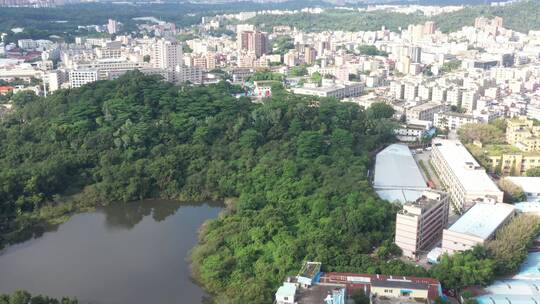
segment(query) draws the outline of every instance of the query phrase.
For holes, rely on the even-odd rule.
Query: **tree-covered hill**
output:
[[[44,99],[19,93],[14,100],[16,111],[0,123],[0,227],[4,243],[12,241],[29,227],[56,222],[57,218],[95,204],[123,203],[144,198],[157,197],[199,201],[209,199],[235,198],[227,212],[205,226],[193,257],[196,275],[209,291],[233,302],[266,303],[272,300],[274,290],[286,275],[295,273],[303,259],[322,261],[331,270],[408,274],[426,274],[423,270],[394,260],[386,262],[397,250],[391,243],[396,207],[378,199],[370,188],[366,177],[370,162],[369,153],[392,138],[393,126],[384,107],[377,107],[364,111],[355,104],[297,96],[278,90],[273,98],[262,104],[253,104],[247,99],[236,99],[229,94],[237,89],[226,83],[197,87],[172,85],[134,71],[114,81],[99,81],[78,89],[62,90]]]
[[[410,24],[416,24],[431,20],[435,21],[442,32],[450,32],[459,30],[464,26],[473,26],[475,17],[484,16],[488,17],[499,16],[504,18],[506,28],[526,33],[530,30],[540,30],[540,1],[531,0],[523,1],[510,5],[499,7],[494,7],[481,5],[473,6],[467,6],[463,9],[455,12],[439,14],[430,18],[420,13],[409,14],[380,11],[361,12],[346,10],[327,10],[320,14],[314,14],[302,13],[278,16],[270,15],[259,15],[247,21],[253,24],[264,26],[267,30],[276,25],[290,25],[309,32],[333,31],[337,30],[350,31],[370,31],[377,30],[384,26],[389,29],[395,31],[400,27],[405,28]]]

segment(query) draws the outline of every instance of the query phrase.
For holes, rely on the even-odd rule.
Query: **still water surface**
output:
[[[25,289],[34,294],[41,294],[57,297],[65,296],[76,297],[83,303],[109,304],[124,303],[200,303],[206,295],[190,278],[189,264],[186,260],[190,251],[196,243],[198,229],[205,220],[217,217],[222,206],[214,204],[189,205],[171,201],[145,201],[103,208],[94,212],[75,215],[55,231],[46,233],[41,237],[8,247],[0,252],[0,293],[7,293],[19,289]]]

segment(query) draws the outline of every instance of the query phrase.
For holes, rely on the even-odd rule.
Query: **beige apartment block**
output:
[[[507,122],[506,135],[506,139],[508,143],[518,148],[523,151],[527,152],[540,151],[540,126],[534,126],[533,120],[528,119],[525,117],[520,117],[520,118],[508,120]]]
[[[404,256],[414,259],[418,257],[419,254],[427,252],[441,240],[443,229],[445,229],[448,222],[449,204],[449,198],[447,194],[443,192],[431,190],[427,190],[415,201],[404,204],[402,209],[396,216],[395,242],[397,246],[401,248]]]
[[[445,108],[444,104],[430,102],[422,104],[407,109],[407,113],[406,115],[408,120],[414,119],[415,120],[422,120],[433,121],[434,115],[439,112],[443,111]]]

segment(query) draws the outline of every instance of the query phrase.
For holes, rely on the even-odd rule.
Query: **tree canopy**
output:
[[[76,304],[79,302],[75,299],[71,299],[65,297],[60,300],[39,295],[33,297],[28,291],[18,290],[10,294],[0,294],[0,304]]]

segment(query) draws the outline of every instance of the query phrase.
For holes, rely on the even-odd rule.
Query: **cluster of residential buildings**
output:
[[[456,130],[465,124],[479,122],[487,123],[498,117],[512,117],[525,115],[531,118],[540,118],[540,32],[519,33],[505,28],[502,18],[489,19],[480,17],[472,24],[452,33],[442,33],[433,21],[409,26],[398,32],[391,31],[383,27],[379,30],[351,32],[342,31],[306,32],[287,25],[279,25],[266,32],[249,23],[241,23],[260,14],[293,14],[301,11],[262,11],[204,17],[200,25],[178,30],[175,25],[152,17],[138,17],[140,32],[149,35],[139,38],[121,34],[122,25],[112,18],[103,26],[82,26],[116,35],[114,39],[79,37],[72,43],[59,43],[46,40],[22,39],[15,45],[0,44],[0,52],[12,59],[42,59],[32,62],[0,63],[0,79],[30,77],[43,79],[45,93],[64,87],[76,87],[92,81],[115,78],[129,70],[137,69],[148,74],[159,74],[166,80],[176,83],[190,82],[196,84],[220,80],[213,71],[220,70],[228,73],[233,82],[242,84],[258,70],[264,69],[284,75],[286,88],[297,94],[343,99],[363,105],[377,99],[388,103],[413,126],[429,125],[424,132],[433,126],[450,131]],[[447,10],[457,10],[461,7],[420,7],[427,14],[434,15]],[[290,75],[297,66],[306,66],[306,75]],[[369,8],[394,11],[409,8],[398,6]],[[302,13],[321,14],[322,9],[304,9]],[[416,127],[408,131],[405,125],[404,134],[421,132]],[[229,35],[214,35],[215,30],[233,33]],[[284,49],[275,42],[289,40]],[[366,46],[375,48],[376,52],[363,52]],[[313,79],[315,74],[322,77],[323,81]],[[188,37],[177,42],[177,35]],[[240,24],[229,24],[231,19]]]
[[[535,124],[533,120],[527,119],[524,116],[507,120],[506,137],[507,146],[503,144],[492,146],[496,148],[486,147],[485,152],[488,159],[490,171],[504,175],[523,175],[530,169],[540,167],[540,126]],[[482,148],[484,148],[481,143],[476,143]]]

